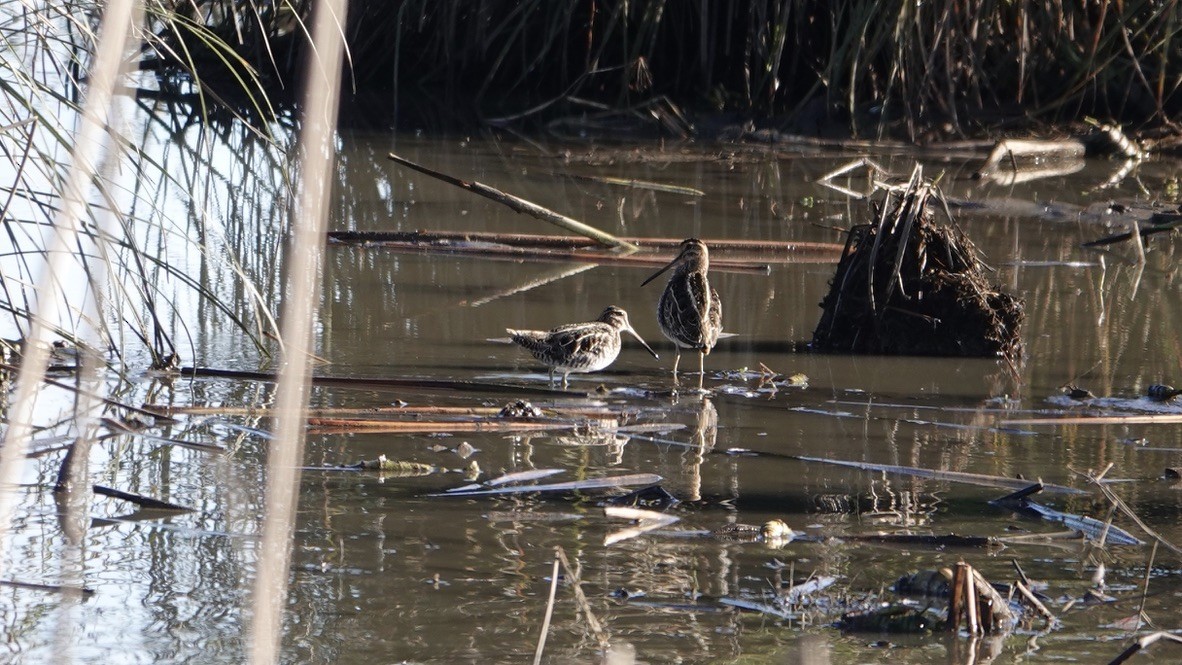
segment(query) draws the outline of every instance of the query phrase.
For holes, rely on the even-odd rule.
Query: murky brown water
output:
[[[1092,550],[1078,543],[1011,546],[1000,552],[797,541],[780,548],[668,533],[779,518],[814,535],[901,532],[1001,536],[1058,529],[985,504],[1004,491],[765,457],[723,454],[731,448],[1034,478],[1083,487],[1072,471],[1105,468],[1124,500],[1165,537],[1182,542],[1180,486],[1158,479],[1165,467],[1182,465],[1182,429],[1175,425],[999,426],[1001,420],[1065,406],[1047,398],[1072,381],[1100,395],[1136,399],[1152,383],[1182,383],[1182,330],[1176,240],[1159,239],[1141,271],[1125,247],[1102,254],[1077,247],[1104,232],[1079,221],[975,213],[957,219],[997,269],[996,281],[1027,299],[1026,362],[1015,372],[988,360],[818,356],[805,351],[833,265],[776,265],[769,275],[718,272],[710,276],[724,302],[724,326],[739,335],[720,344],[707,360],[709,396],[667,396],[672,347],[658,332],[654,311],[661,284],[638,287],[650,269],[507,261],[395,253],[376,247],[329,247],[316,354],[332,362],[321,374],[473,380],[545,388],[543,369],[516,347],[489,342],[508,326],[540,328],[593,318],[608,303],[625,307],[638,331],[663,354],[658,363],[632,342],[607,373],[573,377],[569,397],[528,396],[536,406],[582,404],[599,384],[613,391],[589,401],[686,428],[630,438],[480,433],[446,436],[371,434],[310,436],[306,464],[321,468],[386,455],[460,470],[468,463],[450,450],[467,441],[486,474],[552,467],[566,470],[556,481],[651,471],[683,502],[670,529],[605,547],[603,538],[625,524],[603,516],[598,494],[453,498],[427,496],[464,482],[458,472],[407,479],[310,468],[303,475],[284,652],[288,662],[527,662],[533,655],[545,609],[555,545],[582,567],[583,588],[616,653],[643,662],[985,662],[991,648],[1006,661],[1110,660],[1130,636],[1117,621],[1137,614],[1150,547]],[[163,436],[210,440],[228,446],[223,456],[127,437],[103,444],[92,467],[98,482],[198,507],[191,515],[91,523],[77,548],[66,540],[49,492],[61,453],[37,458],[6,579],[82,582],[96,594],[73,606],[52,593],[0,586],[0,611],[11,657],[33,661],[68,653],[81,662],[235,662],[243,660],[268,441],[236,426],[267,427],[258,419],[213,416],[153,430]],[[550,155],[524,144],[350,136],[344,140],[333,229],[552,232],[549,226],[387,163],[388,149],[460,177],[477,179],[623,235],[842,242],[838,228],[866,220],[866,207],[813,182],[857,154],[771,153],[718,158],[667,148],[668,159],[635,160],[632,150],[549,145]],[[720,597],[763,602],[780,579],[829,574],[854,595],[877,593],[906,571],[950,565],[962,558],[997,580],[1012,580],[1011,558],[1047,584],[1053,612],[1090,587],[1099,560],[1115,603],[1072,607],[1054,632],[1021,631],[974,651],[966,638],[842,634],[819,609],[791,622],[725,608]],[[1144,198],[1134,183],[1089,194],[1117,165],[1098,160],[1074,175],[1005,188],[968,179],[976,161],[925,154],[917,157],[951,196],[1078,204]],[[318,405],[379,406],[402,400],[415,405],[500,406],[521,396],[506,391],[316,388]],[[566,585],[559,588],[545,662],[599,662],[603,654]],[[145,402],[267,404],[270,385],[201,380],[142,386]],[[1161,628],[1174,628],[1182,596],[1177,555],[1158,549],[1144,611]],[[186,357],[207,366],[255,369],[254,357],[216,323],[202,322]],[[229,239],[255,271],[275,270],[273,221],[245,219]],[[761,366],[809,376],[808,388],[758,393],[758,384],[723,372]],[[564,173],[643,179],[702,189],[704,197],[645,191],[567,178]],[[1139,180],[1155,194],[1182,166],[1160,161],[1142,166]],[[1045,495],[1047,505],[1105,518],[1101,500]],[[906,175],[916,155],[876,155],[892,171]],[[124,505],[96,498],[94,517],[125,515]],[[1180,652],[1160,643],[1143,659],[1170,663]],[[654,441],[705,442],[706,451]],[[645,594],[628,602],[614,597],[620,588]]]

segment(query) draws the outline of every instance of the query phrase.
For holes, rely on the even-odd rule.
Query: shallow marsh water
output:
[[[708,396],[669,393],[672,347],[658,332],[654,311],[663,281],[639,288],[652,269],[514,261],[392,252],[377,246],[329,246],[315,353],[330,362],[321,374],[467,380],[537,388],[528,398],[537,406],[595,403],[684,428],[653,436],[328,434],[312,432],[305,463],[319,468],[385,456],[461,469],[469,462],[450,450],[467,441],[486,475],[556,466],[566,480],[651,471],[684,503],[672,510],[682,521],[668,530],[605,546],[604,537],[624,524],[602,516],[600,494],[447,498],[427,495],[464,483],[459,472],[410,478],[309,468],[303,473],[284,644],[287,662],[522,662],[531,658],[542,623],[555,545],[579,564],[591,608],[610,634],[613,652],[640,662],[984,662],[992,649],[1004,660],[1105,662],[1122,650],[1130,634],[1119,621],[1137,613],[1150,547],[1090,550],[1080,543],[1012,546],[1000,552],[799,541],[780,547],[669,533],[780,518],[814,536],[898,532],[1000,536],[1058,529],[985,504],[1005,491],[765,457],[724,454],[732,448],[1023,477],[1083,487],[1071,470],[1111,468],[1116,490],[1153,528],[1181,542],[1182,491],[1159,475],[1182,462],[1182,429],[1175,425],[1001,426],[1000,421],[1068,407],[1052,397],[1068,382],[1132,402],[1152,383],[1182,383],[1182,342],[1177,239],[1159,238],[1142,270],[1124,246],[1100,253],[1078,247],[1106,231],[1072,219],[962,211],[956,219],[997,270],[994,280],[1027,301],[1026,360],[1014,369],[990,360],[813,355],[806,348],[834,265],[821,263],[776,264],[768,274],[713,272],[728,338],[706,359]],[[241,426],[267,428],[265,419],[214,416],[153,429],[162,436],[218,442],[229,449],[222,456],[125,436],[99,446],[91,467],[101,483],[197,507],[192,514],[92,522],[73,546],[49,493],[61,453],[41,455],[31,465],[8,579],[84,583],[95,595],[75,603],[42,591],[0,586],[0,613],[13,659],[130,662],[239,662],[244,654],[268,441]],[[622,235],[842,242],[838,228],[868,220],[867,207],[814,182],[860,153],[658,146],[627,148],[345,135],[332,229],[552,232],[550,227],[386,162],[388,150],[462,178],[477,179]],[[962,558],[997,580],[1012,580],[1011,557],[1048,586],[1052,612],[1091,587],[1097,561],[1103,561],[1113,604],[1072,607],[1054,632],[1019,630],[997,643],[970,647],[967,638],[842,634],[823,607],[794,622],[727,609],[715,602],[723,596],[761,602],[780,579],[833,574],[852,597],[876,594],[906,572],[949,565]],[[537,328],[591,319],[609,303],[626,308],[636,329],[663,355],[657,362],[627,340],[619,360],[603,374],[574,375],[567,395],[546,394],[546,373],[523,350],[493,342],[507,326]],[[901,176],[918,160],[951,197],[1083,204],[1145,199],[1131,180],[1117,189],[1089,192],[1118,165],[1094,160],[1078,173],[1008,188],[969,178],[981,156],[932,153],[874,155]],[[312,393],[316,406],[385,406],[400,400],[416,405],[499,406],[522,397],[516,392],[318,387]],[[138,400],[179,404],[269,404],[271,385],[203,379],[143,384]],[[605,658],[566,585],[559,588],[546,662],[597,662]],[[1144,611],[1160,628],[1174,628],[1182,597],[1179,558],[1159,548]],[[204,323],[190,356],[193,364],[247,370],[234,334]],[[279,256],[254,249],[279,246],[274,224],[263,218],[233,220],[249,230],[228,241],[278,279]],[[809,387],[766,392],[733,371],[762,365],[782,374],[807,374]],[[567,175],[632,178],[698,188],[702,197],[618,187]],[[1141,166],[1140,182],[1159,194],[1182,166],[1164,160]],[[1046,495],[1045,504],[1103,518],[1107,508],[1100,499]],[[95,498],[89,512],[97,518],[125,515],[124,505]],[[1139,660],[1171,663],[1180,652],[1160,643]],[[620,588],[646,594],[628,602],[614,596]]]

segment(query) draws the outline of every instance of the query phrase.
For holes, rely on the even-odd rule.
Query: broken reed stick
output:
[[[547,638],[554,608],[558,583],[560,560],[556,553],[553,563],[550,588],[540,636],[535,652],[534,661],[534,665],[540,665],[542,656]]]
[[[476,245],[494,245],[533,250],[593,250],[592,245],[582,238],[545,234],[504,233],[481,231],[449,231],[445,230],[381,231],[341,230],[326,233],[330,242],[342,244],[370,244],[392,242],[402,242],[427,246],[469,243]],[[828,242],[707,238],[703,239],[711,249],[711,268],[720,260],[735,263],[780,262],[788,259],[803,260],[801,255],[814,255],[834,260],[840,257],[845,244]],[[647,253],[664,255],[653,259],[663,265],[676,255],[683,238],[665,237],[626,237],[622,239],[640,246]]]
[[[309,409],[309,417],[318,418],[328,418],[341,416],[394,415],[411,416],[434,415],[482,416],[497,416],[503,409],[499,407],[407,406],[372,407],[326,407]],[[246,416],[269,417],[274,416],[274,410],[269,407],[200,406],[180,406],[153,404],[147,404],[142,407],[152,412],[168,416],[188,415],[205,416]],[[544,410],[559,416],[587,418],[614,418],[621,414],[604,408],[584,407],[565,407],[551,406]]]
[[[982,474],[905,466],[795,455],[783,455],[784,458],[807,462],[815,462],[870,471],[891,473],[945,481],[1004,488],[1025,491],[1029,489],[1032,481]],[[1038,490],[1068,494],[1087,494],[1084,490],[1055,484],[1046,483],[1039,486]]]
[[[65,390],[78,395],[100,400],[107,405],[123,409],[135,413],[158,418],[162,416],[150,412],[144,409],[120,402],[79,388],[47,377],[41,379],[42,383]],[[12,372],[15,376],[20,371],[19,367],[5,363],[0,363],[0,371]]]
[[[1020,593],[1025,602],[1042,615],[1047,620],[1048,626],[1056,624],[1058,620],[1052,612],[1035,596],[1026,583],[1021,580],[1016,580],[1014,586]]]
[[[959,561],[954,568],[951,586],[951,596],[947,619],[945,623],[946,629],[950,632],[958,632],[961,620],[961,616],[964,612],[965,592],[965,564]]]
[[[404,388],[431,389],[482,392],[494,391],[498,392],[540,396],[558,396],[569,397],[572,393],[556,389],[505,384],[434,379],[411,379],[384,377],[353,377],[311,376],[311,383],[316,386],[334,386],[364,389],[406,387]],[[180,376],[207,378],[225,378],[273,382],[279,380],[276,373],[235,370],[203,367],[185,367],[180,370]],[[160,414],[144,411],[148,415],[160,417]]]
[[[577,180],[595,182],[610,185],[635,189],[641,189],[659,192],[685,195],[695,197],[703,197],[707,193],[702,190],[690,187],[651,181],[603,176],[595,176],[552,172],[551,176],[564,177]]]
[[[1159,631],[1140,638],[1126,649],[1109,663],[1109,665],[1119,665],[1127,660],[1140,651],[1147,648],[1159,641],[1164,639],[1178,644],[1182,644],[1182,637],[1163,631]]]
[[[972,569],[968,564],[958,563],[957,567],[964,566],[964,571],[962,575],[962,581],[964,588],[964,601],[967,617],[967,629],[970,635],[976,635],[981,632],[981,628],[978,613],[978,607],[976,587]]]
[[[36,583],[23,582],[11,580],[0,580],[0,585],[18,588],[50,592],[67,593],[74,593],[86,596],[90,596],[96,592],[92,588],[67,585],[52,585]]]
[[[418,164],[392,153],[388,153],[388,159],[424,174],[492,200],[508,207],[516,212],[528,215],[555,225],[577,234],[590,238],[603,245],[629,252],[634,252],[638,250],[637,246],[600,230],[539,205],[476,181],[465,181]]]
[[[507,420],[467,421],[437,421],[433,422],[419,421],[371,421],[335,419],[309,418],[308,422],[312,432],[320,434],[335,433],[417,433],[466,432],[516,432],[573,429],[586,423],[562,422],[519,422]]]
[[[1178,555],[1182,555],[1182,549],[1162,536],[1142,521],[1130,507],[1106,484],[1089,478],[1111,504],[1132,520],[1136,525],[1157,542]]]
[[[988,631],[992,631],[996,627],[1000,625],[1009,626],[1013,621],[1013,615],[1005,598],[1001,596],[985,577],[974,568],[970,567],[978,598],[988,599],[989,608],[988,617]]]
[[[426,253],[440,253],[471,256],[487,259],[499,259],[517,262],[528,260],[539,262],[570,262],[650,268],[659,267],[668,263],[668,259],[662,260],[659,254],[627,255],[613,254],[600,250],[536,250],[512,247],[499,247],[486,245],[462,244],[440,246],[434,245],[423,245],[391,241],[382,243],[382,247],[394,250],[404,250]],[[718,272],[765,274],[770,271],[770,264],[720,259],[711,261],[711,269]],[[819,260],[806,261],[812,263],[832,263],[833,259],[823,258]]]
[[[1160,414],[1154,415],[1075,417],[1056,417],[1036,418],[1001,420],[998,424],[1003,426],[1056,425],[1100,425],[1123,424],[1175,424],[1182,423],[1182,414]]]
[[[192,508],[164,501],[141,495],[127,492],[96,484],[91,488],[95,494],[106,496],[130,502],[146,509],[191,512]]]
[[[581,587],[580,573],[571,566],[562,546],[556,546],[555,551],[560,560],[573,589],[577,605],[585,617],[589,628],[602,648],[606,648],[609,643],[608,637],[601,624],[595,616]]]

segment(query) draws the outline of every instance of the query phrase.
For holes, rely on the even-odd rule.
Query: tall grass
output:
[[[90,80],[100,6],[84,4],[72,12],[50,3],[25,11],[21,2],[2,2],[0,16],[7,35],[0,52],[0,150],[8,163],[0,169],[0,204],[5,242],[0,264],[0,337],[23,339],[32,327],[39,295],[37,279],[49,257],[48,248],[57,217],[68,200],[70,168],[88,168],[92,174],[78,193],[79,241],[72,244],[73,265],[84,277],[85,288],[58,287],[68,299],[61,315],[45,322],[56,336],[77,342],[83,326],[96,327],[98,348],[108,350],[119,368],[126,353],[146,353],[154,367],[168,368],[192,351],[182,348],[190,321],[178,320],[173,299],[200,299],[248,334],[262,351],[263,330],[272,325],[268,308],[248,278],[243,280],[244,303],[227,302],[201,274],[202,266],[244,275],[241,267],[225,249],[224,237],[208,219],[218,211],[212,197],[230,205],[222,209],[232,222],[234,207],[256,201],[260,192],[247,189],[233,193],[244,201],[216,194],[221,183],[254,184],[272,194],[286,187],[280,168],[282,157],[264,123],[246,124],[226,117],[225,106],[203,95],[201,80],[192,77],[186,85],[194,97],[181,101],[160,98],[158,82],[128,73],[120,75],[110,107],[102,109],[94,145],[76,146],[86,87]],[[261,101],[266,98],[242,60],[242,87]],[[86,320],[87,301],[100,300],[105,310],[118,315]],[[278,120],[265,102],[258,102],[254,119]],[[161,162],[161,156],[180,150],[180,170]],[[225,149],[234,141],[263,145],[262,150]],[[119,69],[128,70],[124,52]],[[145,94],[129,94],[138,86]]]
[[[607,113],[660,118],[679,109],[771,119],[802,132],[844,127],[862,135],[900,134],[915,137],[927,131],[986,132],[1018,122],[1067,122],[1092,116],[1128,122],[1173,125],[1182,115],[1182,10],[1176,0],[1138,0],[1118,3],[1065,0],[919,3],[909,0],[670,2],[663,0],[586,0],[558,3],[541,0],[361,0],[352,4],[345,28],[350,64],[345,94],[376,103],[381,122],[407,125],[430,117],[450,125],[543,122],[576,114]],[[268,100],[293,101],[309,51],[308,0],[280,3],[158,0],[149,3],[139,68],[155,73],[161,93],[176,92],[199,80],[200,102],[252,116],[271,113]]]
[[[659,97],[698,111],[724,111],[797,120],[800,127],[816,126],[818,118],[844,123],[861,134],[901,130],[913,136],[932,126],[964,131],[993,128],[1016,119],[1069,122],[1087,114],[1133,122],[1174,123],[1182,110],[1182,10],[1175,1],[1089,2],[1068,0],[917,3],[909,0],[679,2],[657,0],[554,3],[540,0],[480,2],[413,0],[391,3],[368,0],[354,4],[349,31],[359,90],[389,90],[402,110],[430,99],[468,118],[545,117],[602,107],[623,110]]]

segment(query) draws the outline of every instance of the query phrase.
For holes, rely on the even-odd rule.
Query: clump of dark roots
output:
[[[934,186],[924,183],[917,168],[905,190],[890,193],[874,206],[878,222],[852,227],[829,293],[822,302],[823,314],[814,332],[811,346],[819,351],[908,355],[999,357],[1014,363],[1021,357],[1020,327],[1025,315],[1022,300],[997,290],[984,277],[985,268],[974,245],[957,227],[935,225],[931,207],[937,196]]]

